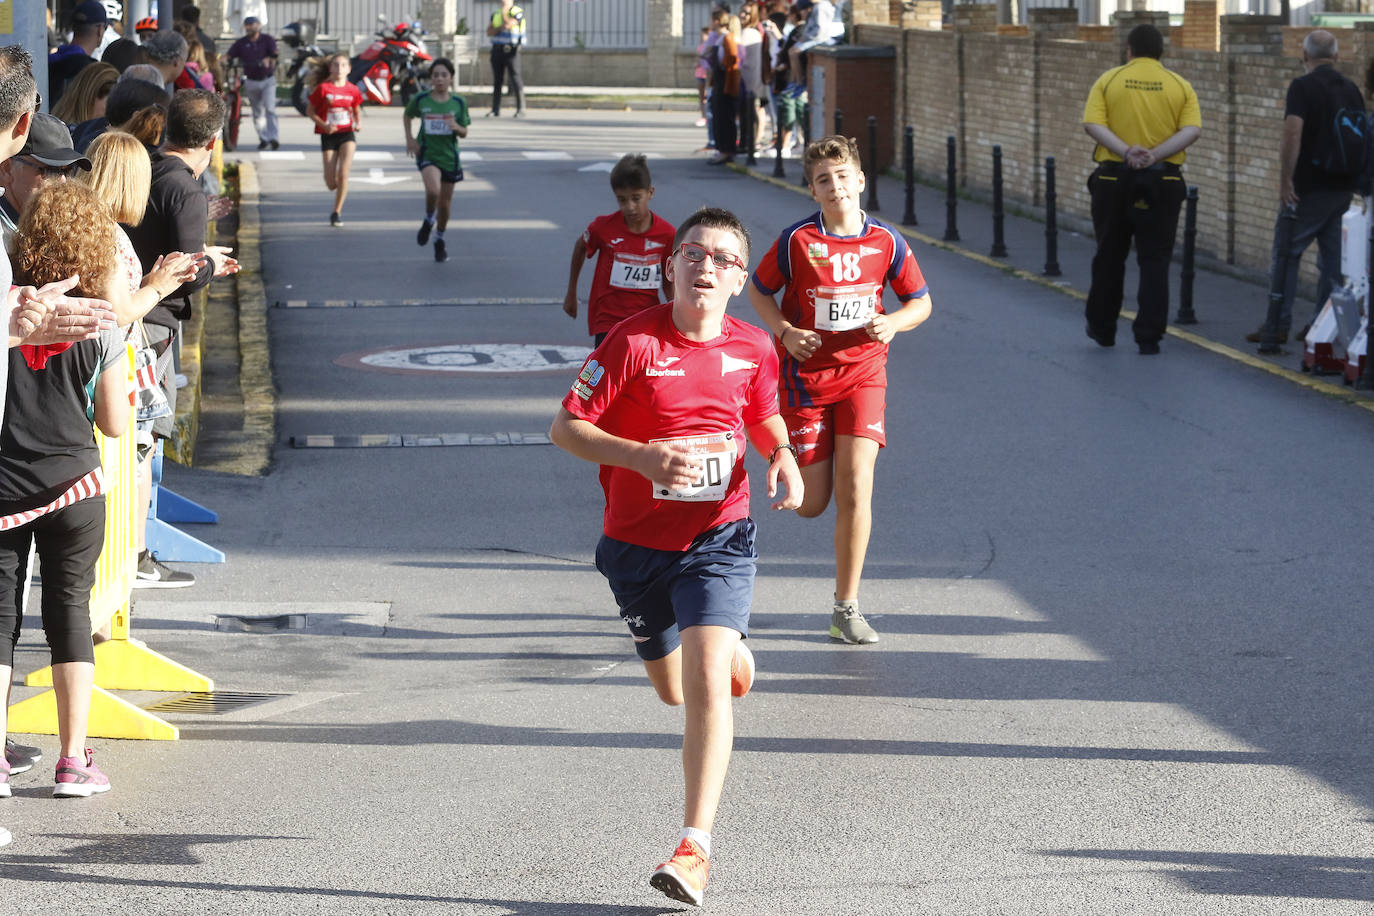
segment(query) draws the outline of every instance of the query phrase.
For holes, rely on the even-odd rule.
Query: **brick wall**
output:
[[[956,136],[961,185],[984,193],[990,190],[992,146],[1002,145],[1006,200],[1035,207],[1042,205],[1044,158],[1056,157],[1058,204],[1067,222],[1089,223],[1091,203],[1084,183],[1092,168],[1093,144],[1082,129],[1082,109],[1089,89],[1100,73],[1125,61],[1119,31],[1107,26],[1105,42],[1057,37],[1075,26],[1059,11],[1036,11],[1030,37],[1000,35],[973,16],[958,30],[864,27],[857,31],[858,42],[896,46],[893,137],[899,142],[903,125],[914,127],[917,171],[938,181],[945,173],[945,137]],[[1268,270],[1277,200],[1278,152],[1288,82],[1302,73],[1302,65],[1282,52],[1285,30],[1271,17],[1221,17],[1218,43],[1237,53],[1183,47],[1182,39],[1166,52],[1164,63],[1190,81],[1198,96],[1204,122],[1202,137],[1189,149],[1184,176],[1199,189],[1198,252],[1262,275]],[[1342,70],[1362,84],[1361,64],[1374,53],[1374,29],[1359,29],[1340,35]],[[1303,264],[1303,283],[1316,283],[1311,252]]]
[[[1004,195],[1009,199],[1037,203],[1040,199],[1039,143],[1036,56],[1039,48],[1036,42],[993,34],[970,34],[963,37],[965,63],[978,60],[978,66],[966,67],[963,84],[965,121],[961,146],[963,183],[983,188],[991,186],[993,146],[1001,145],[1003,156]]]
[[[1219,49],[1220,31],[1220,18],[1224,4],[1219,0],[1185,0],[1183,24],[1173,37],[1175,46],[1195,50],[1215,51]]]

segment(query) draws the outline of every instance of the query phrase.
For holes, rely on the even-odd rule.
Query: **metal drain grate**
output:
[[[236,692],[228,691],[217,691],[206,693],[191,693],[143,707],[149,711],[209,715],[221,715],[290,695],[288,694]]]
[[[270,632],[305,629],[307,625],[307,614],[284,614],[271,616],[216,615],[216,629],[221,631]]]

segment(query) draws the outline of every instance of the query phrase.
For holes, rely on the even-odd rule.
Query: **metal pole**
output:
[[[993,145],[993,241],[990,256],[995,257],[1007,257],[1008,253],[1004,239],[1004,215],[1003,194],[1002,149],[1000,145]]]
[[[773,173],[773,177],[778,178],[785,178],[785,173],[783,163],[783,131],[777,122],[779,119],[775,114],[774,118],[775,138],[775,157]]]
[[[744,105],[740,120],[741,130],[745,135],[744,140],[747,150],[746,165],[753,166],[757,164],[755,147],[757,136],[757,104],[751,93],[743,92],[741,98]]]
[[[836,108],[834,112],[834,134],[838,136],[843,136],[843,113],[841,109]]]
[[[1057,256],[1057,197],[1055,187],[1055,157],[1051,156],[1045,160],[1046,180],[1045,190],[1046,222],[1045,234],[1046,240],[1046,258],[1043,272],[1044,276],[1057,277],[1062,275]]]
[[[943,238],[947,241],[956,241],[960,240],[957,224],[957,173],[956,138],[950,135],[947,139],[947,179],[946,212],[946,228]]]
[[[1186,202],[1179,307],[1175,324],[1197,324],[1198,320],[1193,307],[1193,286],[1195,274],[1195,249],[1197,229],[1196,225],[1198,194],[1198,186],[1188,186],[1186,194]]]
[[[880,210],[877,193],[879,171],[878,162],[878,128],[876,116],[870,115],[867,120],[868,129],[869,165],[867,185],[868,189],[868,196],[866,209],[872,212],[876,212]]]
[[[902,221],[904,225],[918,225],[914,202],[915,194],[914,139],[914,128],[909,125],[904,128],[904,139],[903,162],[905,177],[905,207]]]

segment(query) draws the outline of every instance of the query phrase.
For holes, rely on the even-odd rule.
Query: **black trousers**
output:
[[[1088,180],[1097,250],[1092,263],[1092,280],[1085,311],[1088,327],[1098,336],[1113,340],[1123,300],[1125,264],[1134,240],[1139,271],[1138,308],[1133,330],[1137,343],[1157,343],[1166,333],[1169,306],[1168,273],[1176,234],[1179,212],[1186,194],[1186,185],[1177,167],[1145,170],[1100,166]]]
[[[41,616],[53,664],[94,661],[90,614],[90,597],[95,578],[95,565],[104,544],[105,520],[105,497],[96,495],[43,516],[26,525],[0,533],[0,665],[13,666],[14,649],[20,634],[23,596],[29,585],[26,574],[30,549],[37,549],[41,578]]]
[[[490,54],[490,58],[493,74],[493,92],[492,111],[499,115],[504,84],[508,73],[513,92],[517,111],[524,111],[523,92],[524,88],[519,66],[518,45],[494,45]]]
[[[711,95],[712,121],[716,149],[719,154],[732,156],[736,154],[738,149],[738,132],[739,96],[725,94],[723,85],[714,88]]]

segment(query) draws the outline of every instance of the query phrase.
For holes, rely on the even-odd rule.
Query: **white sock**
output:
[[[709,859],[711,852],[711,834],[693,827],[684,827],[681,832],[680,839],[690,839],[698,845],[705,856]]]
[[[434,233],[434,238],[436,241],[440,241],[444,240],[445,234],[445,230],[436,230]]]
[[[436,216],[435,212],[428,212],[424,218],[424,222],[428,224],[433,224]]]

